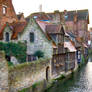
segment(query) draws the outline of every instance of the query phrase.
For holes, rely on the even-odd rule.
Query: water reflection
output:
[[[88,64],[84,66],[80,69],[82,70],[80,70],[73,75],[70,79],[63,83],[60,81],[58,81],[58,82],[54,84],[55,85],[46,92],[92,92],[92,61],[91,63],[92,59],[92,58],[90,58],[88,63],[86,63]]]

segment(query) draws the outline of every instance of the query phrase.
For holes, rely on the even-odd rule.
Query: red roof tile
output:
[[[47,22],[41,21],[37,21],[38,24],[45,33],[46,29],[45,31],[47,25],[51,25],[52,24]]]
[[[15,22],[17,23],[8,24],[10,28],[13,32],[11,39],[17,39],[18,33],[22,32],[27,23],[25,22]],[[0,40],[4,39],[3,38],[3,32],[7,24],[2,25],[4,26],[0,26]]]
[[[28,17],[34,18],[36,16],[37,17],[36,20],[49,20],[49,18],[46,13],[42,12],[37,12],[39,13],[34,13],[27,17],[26,19],[30,18]]]
[[[26,22],[19,22],[15,23],[16,24],[11,25],[13,32],[13,34],[11,39],[17,39],[18,33],[22,32],[25,27],[27,24]]]
[[[0,25],[0,40],[4,39],[3,38],[3,32],[6,26],[6,24],[2,25]]]
[[[51,24],[53,25],[47,25],[46,28],[47,33],[60,33],[61,25]]]

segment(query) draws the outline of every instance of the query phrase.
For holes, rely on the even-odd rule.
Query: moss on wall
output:
[[[38,61],[28,62],[18,65],[13,67],[14,66],[10,67],[9,68],[9,82],[10,90],[12,88],[18,90],[22,89],[27,88],[33,85],[33,84],[43,80],[46,79],[46,69],[49,65],[50,67],[50,59],[39,59]],[[10,92],[12,92],[11,90]]]
[[[44,92],[47,86],[47,82],[44,80],[39,82],[38,82],[34,84],[30,87],[29,88],[25,88],[22,90],[18,92]]]

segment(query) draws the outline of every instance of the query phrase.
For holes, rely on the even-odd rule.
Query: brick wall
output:
[[[15,21],[17,21],[17,17],[13,6],[12,4],[12,0],[2,0],[2,2],[0,2],[0,22],[1,24],[5,24],[7,22],[11,23]],[[4,15],[3,12],[3,7],[6,7],[6,13]]]

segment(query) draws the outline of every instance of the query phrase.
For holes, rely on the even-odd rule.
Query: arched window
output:
[[[5,35],[6,40],[5,38],[6,42],[9,42],[9,33],[7,31],[5,34]]]

